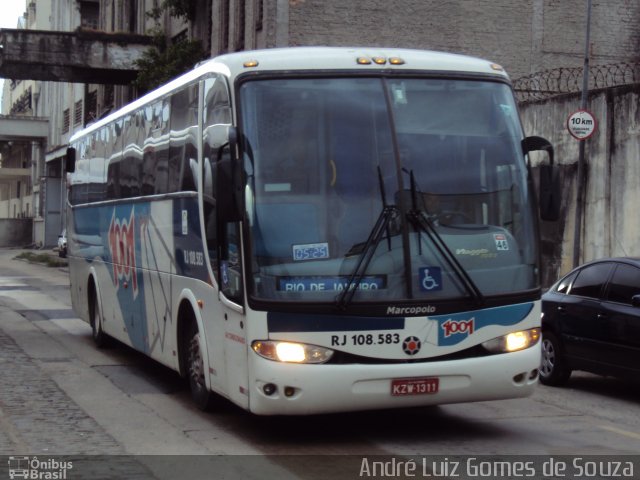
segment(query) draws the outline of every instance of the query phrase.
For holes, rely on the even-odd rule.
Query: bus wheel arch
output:
[[[210,410],[213,406],[215,394],[210,389],[208,379],[208,362],[206,348],[203,348],[202,333],[202,325],[197,316],[191,302],[183,298],[178,311],[178,335],[179,369],[180,373],[188,382],[192,398],[198,408],[205,411]]]

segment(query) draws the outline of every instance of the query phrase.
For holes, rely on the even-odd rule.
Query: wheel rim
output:
[[[547,339],[543,339],[542,346],[542,352],[541,365],[539,369],[540,373],[543,377],[549,377],[553,372],[556,362],[556,352],[553,343]]]
[[[196,333],[192,338],[189,345],[189,374],[192,381],[199,389],[204,388],[204,365],[201,353],[199,341],[199,333]]]

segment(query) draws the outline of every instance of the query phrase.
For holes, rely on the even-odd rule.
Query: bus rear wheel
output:
[[[187,374],[192,398],[198,408],[204,411],[208,411],[213,407],[214,399],[214,394],[207,388],[205,378],[205,367],[201,349],[200,334],[196,323],[192,320],[185,339],[184,351],[186,352],[186,360]]]

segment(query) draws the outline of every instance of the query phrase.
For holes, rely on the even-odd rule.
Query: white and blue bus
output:
[[[511,398],[529,395],[537,383],[540,358],[540,295],[537,203],[528,152],[543,149],[553,164],[553,151],[546,139],[524,136],[508,76],[499,65],[466,56],[402,49],[310,47],[233,53],[212,59],[72,136],[68,152],[68,251],[72,301],[76,314],[91,324],[96,344],[113,337],[188,377],[194,401],[205,410],[219,395],[256,414],[306,414]],[[552,218],[557,207],[551,166],[541,176],[541,217]]]

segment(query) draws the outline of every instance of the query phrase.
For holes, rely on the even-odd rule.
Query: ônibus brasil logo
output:
[[[115,209],[111,221],[108,234],[109,250],[112,258],[113,270],[113,278],[114,286],[118,289],[121,282],[132,282],[134,300],[138,293],[138,286],[136,270],[135,243],[135,222],[134,209],[132,209],[129,218],[116,218]]]

